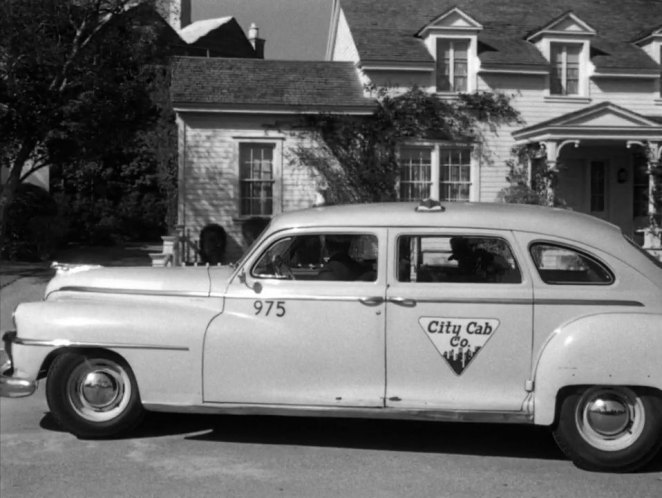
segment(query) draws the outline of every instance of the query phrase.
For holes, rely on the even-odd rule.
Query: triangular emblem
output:
[[[484,318],[458,318],[436,317],[420,317],[419,322],[423,330],[444,360],[445,360],[456,375],[461,375],[495,333],[500,323],[498,319]]]

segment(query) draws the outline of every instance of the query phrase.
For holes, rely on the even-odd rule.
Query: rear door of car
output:
[[[393,408],[418,409],[520,412],[527,394],[526,382],[530,375],[532,339],[532,281],[527,269],[521,262],[524,256],[509,231],[434,228],[416,229],[389,229],[389,245],[393,255],[389,260],[387,295],[387,384],[386,405]],[[453,254],[453,246],[467,245],[473,250],[472,275],[461,272],[460,256]]]

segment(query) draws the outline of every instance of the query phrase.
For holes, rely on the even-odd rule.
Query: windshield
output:
[[[633,247],[642,254],[654,264],[658,267],[662,269],[662,261],[657,259],[649,252],[644,249],[640,246],[633,240],[631,238],[624,234],[624,237],[628,242]]]

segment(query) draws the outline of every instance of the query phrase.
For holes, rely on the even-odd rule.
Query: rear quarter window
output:
[[[614,276],[610,269],[596,258],[586,253],[570,247],[548,243],[535,243],[530,245],[530,253],[540,277],[546,284],[569,285],[608,285],[614,282]]]

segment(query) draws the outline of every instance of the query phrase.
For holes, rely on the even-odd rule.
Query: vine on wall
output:
[[[505,162],[509,168],[509,173],[506,178],[509,185],[500,191],[497,199],[502,202],[560,207],[566,207],[565,201],[556,194],[556,189],[558,178],[558,169],[550,167],[547,161],[545,148],[539,142],[514,146],[511,150],[511,158]]]
[[[444,100],[415,87],[397,95],[385,88],[374,90],[377,108],[372,115],[362,118],[345,115],[322,114],[303,117],[297,132],[306,137],[294,151],[294,162],[313,168],[320,176],[319,182],[323,187],[326,204],[361,202],[395,201],[398,197],[397,186],[399,171],[397,156],[398,145],[404,142],[422,139],[467,142],[480,142],[483,129],[496,130],[501,124],[522,123],[520,115],[510,104],[510,98],[503,94],[488,92],[478,92],[470,94],[459,94],[456,100]]]

